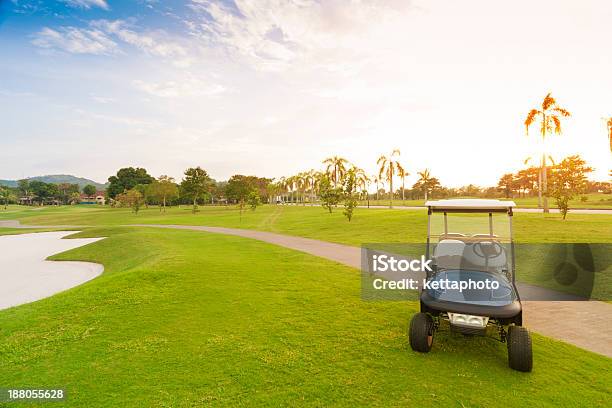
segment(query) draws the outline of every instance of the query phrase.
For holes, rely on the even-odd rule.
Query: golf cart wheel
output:
[[[527,372],[532,371],[532,346],[530,334],[526,328],[519,326],[510,326],[507,338],[508,346],[508,359],[510,368],[518,371]]]
[[[416,313],[411,320],[409,330],[409,340],[411,348],[416,351],[423,352],[430,352],[433,343],[434,327],[433,321],[430,315],[423,313]]]

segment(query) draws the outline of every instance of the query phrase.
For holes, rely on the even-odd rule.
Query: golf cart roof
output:
[[[427,201],[425,204],[428,208],[430,212],[481,212],[485,213],[490,212],[507,212],[511,214],[512,210],[516,205],[513,201],[505,201],[489,199],[450,199],[448,200]]]

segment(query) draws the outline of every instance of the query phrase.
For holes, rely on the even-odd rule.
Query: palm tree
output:
[[[283,176],[281,178],[280,176],[278,183],[282,198],[283,203],[286,201],[287,197],[287,189],[288,187],[287,178]]]
[[[542,207],[542,196],[541,192],[542,184],[542,174],[541,167],[538,172],[537,184],[538,186],[538,207]],[[549,161],[552,166],[555,166],[555,162],[552,156],[548,155],[545,157],[545,161]],[[523,162],[526,166],[527,165],[531,162],[532,158],[531,156],[526,158]]]
[[[526,127],[526,133],[529,134],[529,127],[539,119],[540,124],[540,132],[543,144],[547,135],[552,133],[561,134],[561,118],[570,117],[570,112],[563,108],[559,107],[555,99],[548,93],[542,102],[541,109],[531,109],[528,114],[524,123]],[[547,175],[546,154],[542,151],[541,168],[542,175],[541,178],[541,185],[538,193],[543,197],[543,212],[549,213],[547,195]]]
[[[287,191],[287,201],[293,203],[294,203],[294,194],[295,176],[288,176],[290,177],[286,177],[284,181],[285,187]]]
[[[398,161],[395,157],[400,155],[400,149],[394,149],[389,157],[381,155],[377,161],[377,163],[380,167],[379,168],[379,177],[383,177],[388,181],[390,186],[390,190],[389,194],[390,202],[389,207],[392,208],[393,190],[393,178],[396,171],[399,172],[401,168]]]
[[[426,202],[428,198],[428,192],[432,179],[429,169],[425,169],[425,170],[416,173],[419,175],[419,179],[418,179],[416,184],[421,186],[423,188],[424,192],[424,198]]]
[[[357,190],[362,189],[358,192],[361,197],[364,193],[367,194],[367,190],[370,180],[363,169],[353,165],[352,166],[351,170],[353,170],[355,175],[356,187]],[[369,204],[369,199],[368,202]]]
[[[334,183],[334,187],[337,187],[338,181],[342,179],[342,178],[346,172],[346,164],[348,164],[348,160],[338,156],[334,156],[324,160],[322,163],[327,165],[326,171]]]
[[[380,179],[378,175],[377,174],[373,174],[371,177],[371,181],[372,181],[375,183],[376,187],[376,199],[378,202],[379,196],[379,183]]]
[[[405,171],[405,170],[399,163],[397,164],[398,168],[398,174],[400,178],[401,176],[402,182],[402,202],[405,201],[405,177],[409,175],[409,173]]]
[[[314,169],[312,169],[304,173],[305,189],[310,192],[310,204],[312,205],[314,201],[314,195],[315,175],[316,173]]]
[[[305,205],[305,193],[308,187],[308,176],[306,172],[301,172],[296,175],[296,185],[298,192],[298,202],[300,198],[299,196],[301,192],[301,199],[302,205]]]

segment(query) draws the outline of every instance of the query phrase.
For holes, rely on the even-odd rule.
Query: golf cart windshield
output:
[[[510,304],[516,300],[517,296],[513,286],[508,280],[505,275],[500,274],[470,270],[443,270],[432,276],[432,281],[436,281],[436,284],[431,284],[428,289],[428,293],[431,298],[440,301],[492,306],[502,306]],[[453,283],[470,282],[474,285],[461,290],[453,289]]]
[[[495,200],[442,200],[427,203],[429,210],[428,233],[428,254],[438,271],[449,270],[485,272],[502,275],[512,283],[513,263],[513,254],[511,224],[511,207],[514,203],[503,202]]]

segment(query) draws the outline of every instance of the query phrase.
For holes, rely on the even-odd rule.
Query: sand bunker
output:
[[[102,273],[104,269],[102,265],[88,262],[46,261],[47,257],[97,241],[104,238],[68,239],[61,239],[76,232],[74,231],[61,231],[16,235],[0,236],[0,309],[3,309],[38,300],[81,284],[94,278]]]

